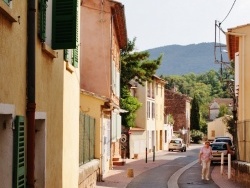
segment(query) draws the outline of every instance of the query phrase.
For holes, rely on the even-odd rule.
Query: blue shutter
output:
[[[15,120],[14,139],[13,158],[13,188],[25,188],[26,186],[25,167],[25,136],[24,117],[22,116],[17,116]]]
[[[53,0],[53,4],[52,23],[52,49],[75,49],[76,47],[76,20],[77,4],[77,0]]]

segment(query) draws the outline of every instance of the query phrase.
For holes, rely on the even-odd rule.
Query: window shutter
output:
[[[25,188],[26,186],[25,167],[25,134],[24,121],[24,117],[22,116],[17,116],[15,120],[14,139],[13,164],[13,188]]]
[[[117,129],[116,136],[117,134],[117,139],[120,139],[121,137],[121,131],[122,133],[121,124],[121,116],[118,114],[116,114],[117,122]]]
[[[45,42],[46,36],[46,15],[47,3],[46,5],[47,0],[40,0],[39,6],[40,10],[39,15],[40,16],[39,19],[40,22],[39,25],[40,23],[39,27],[40,25],[39,31],[39,35],[42,42]]]
[[[69,50],[68,49],[64,49],[64,60],[68,62],[69,58],[68,59]]]
[[[111,117],[111,122],[112,120],[111,124],[112,130],[111,140],[112,142],[116,142],[116,138],[118,136],[116,135],[117,131],[117,127],[116,122],[117,124],[116,117],[116,113],[112,112]]]
[[[4,0],[4,2],[6,2],[9,6],[10,4],[10,0]]]
[[[78,38],[79,34],[79,18],[78,20],[79,16],[79,11],[77,8],[76,19],[76,47],[73,51],[73,64],[72,64],[74,67],[78,67],[78,59],[79,55],[78,57],[79,47],[79,36]],[[78,5],[77,6],[78,8]]]
[[[77,4],[77,0],[63,0],[65,1],[59,0],[53,0],[52,27],[52,49],[75,49],[76,47],[76,20]]]
[[[112,62],[111,72],[112,76],[111,74],[112,78],[112,84],[111,82],[112,86],[112,90],[115,94],[115,88],[116,90],[115,86],[116,87],[115,81],[116,83],[116,75],[114,74],[116,74],[115,70],[116,72],[115,63],[113,60]]]

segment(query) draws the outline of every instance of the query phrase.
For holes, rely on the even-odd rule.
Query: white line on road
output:
[[[197,163],[199,161],[197,160],[193,161],[192,163],[190,163],[177,171],[172,175],[168,181],[168,188],[179,188],[177,181],[178,183],[178,179],[185,170],[186,170]]]

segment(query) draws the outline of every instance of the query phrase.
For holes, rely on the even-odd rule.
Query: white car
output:
[[[228,143],[231,149],[234,150],[235,150],[235,148],[233,144],[232,139],[228,137],[216,137],[213,142],[214,143],[220,142],[224,142]]]
[[[212,154],[213,158],[211,159],[211,163],[215,162],[219,162],[220,164],[221,160],[221,155],[223,152],[224,158],[224,162],[227,162],[228,160],[228,154],[231,154],[232,158],[232,161],[235,157],[235,152],[232,150],[231,149],[228,143],[226,142],[214,142],[210,144],[210,145],[212,149]]]
[[[169,151],[173,151],[176,150],[184,152],[186,152],[186,145],[183,140],[184,139],[178,138],[174,139],[172,139],[169,144]]]

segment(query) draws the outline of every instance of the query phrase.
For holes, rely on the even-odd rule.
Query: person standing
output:
[[[212,150],[210,144],[210,142],[209,141],[205,141],[205,145],[200,149],[199,156],[199,162],[202,166],[202,181],[205,177],[207,181],[208,179],[209,181],[210,166],[212,154]]]

